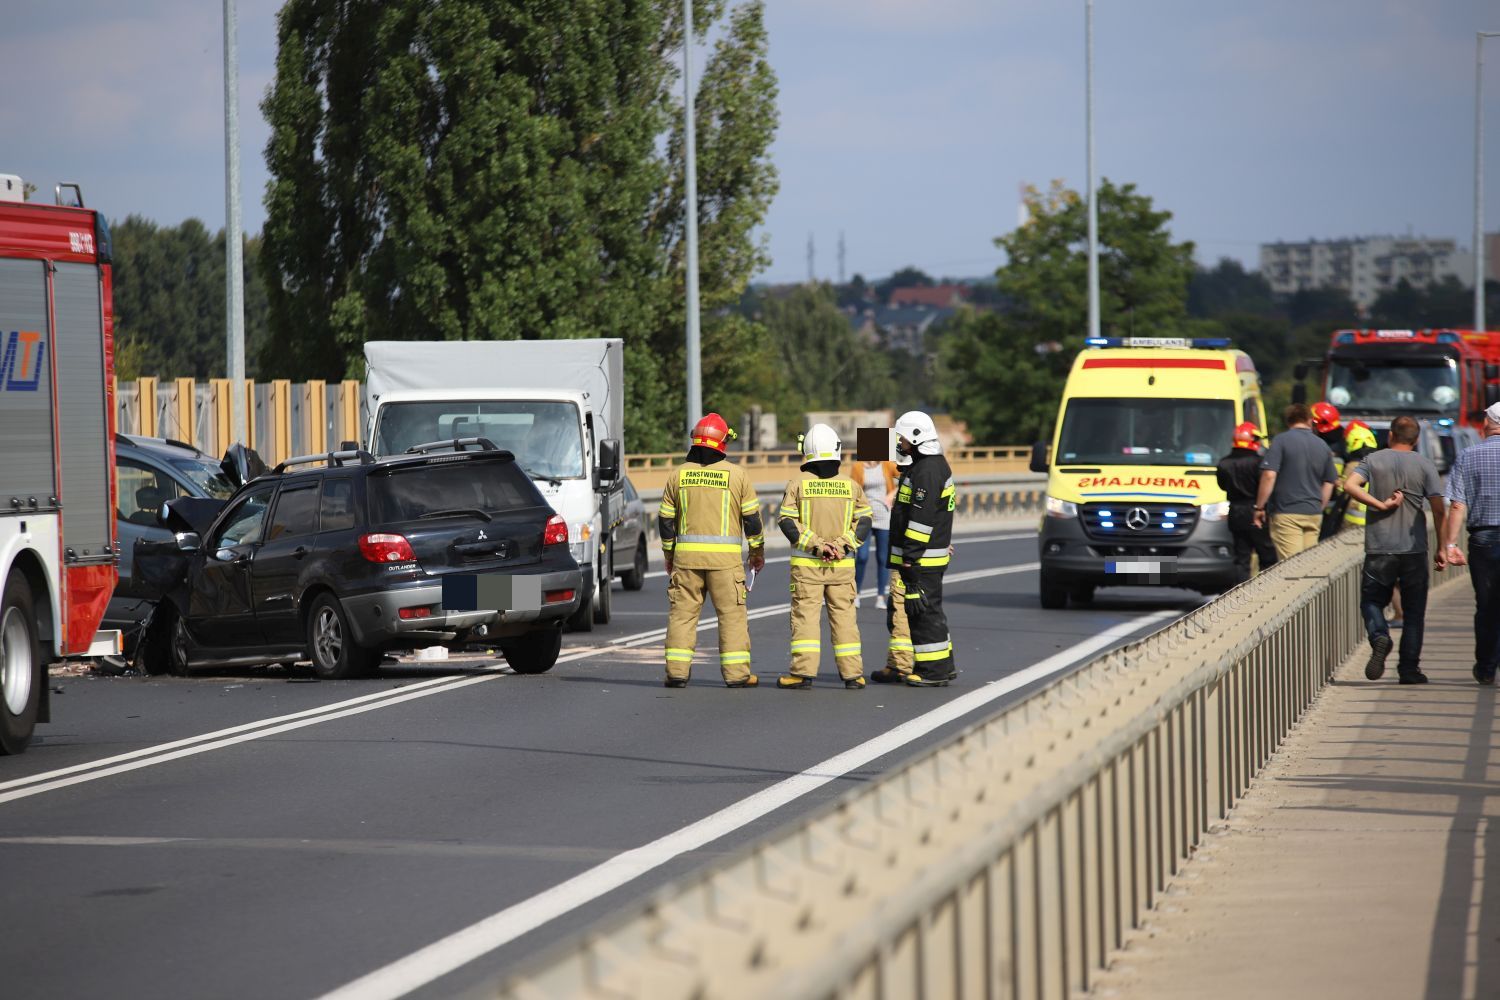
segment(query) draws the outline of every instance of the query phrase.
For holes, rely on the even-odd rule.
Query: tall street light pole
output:
[[[230,386],[231,406],[232,440],[248,445],[246,425],[244,323],[238,113],[237,24],[235,0],[223,0],[224,39],[224,60],[226,252],[226,305],[227,373]]]
[[[1094,0],[1086,0],[1086,131],[1087,161],[1088,319],[1088,337],[1095,338],[1100,336],[1099,277],[1098,262],[1098,231],[1093,114],[1094,95],[1093,78],[1094,55],[1093,14]]]
[[[1486,270],[1484,237],[1483,188],[1483,67],[1484,43],[1487,38],[1500,36],[1500,32],[1476,32],[1475,162],[1474,181],[1474,330],[1486,330],[1485,274]]]
[[[685,245],[686,283],[686,386],[687,426],[689,431],[702,414],[702,401],[700,355],[698,241],[698,219],[695,134],[695,99],[690,67],[690,56],[693,39],[693,0],[683,0],[684,22],[684,39],[683,70],[685,105],[685,214],[686,222]]]

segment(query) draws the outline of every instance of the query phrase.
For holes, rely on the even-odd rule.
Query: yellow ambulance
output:
[[[1258,375],[1252,359],[1222,339],[1136,338],[1090,338],[1075,360],[1065,388],[1052,441],[1035,445],[1030,468],[1048,474],[1046,509],[1040,529],[1040,600],[1044,609],[1089,602],[1098,586],[1177,586],[1215,594],[1235,584],[1226,494],[1217,486],[1215,463],[1230,450],[1235,426],[1245,421],[1266,429]]]

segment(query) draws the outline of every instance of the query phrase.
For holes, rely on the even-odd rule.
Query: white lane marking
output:
[[[144,748],[110,757],[0,782],[0,790],[54,779],[59,777],[171,750],[203,741],[231,735],[266,726],[332,711],[421,689],[446,685],[462,678],[444,677],[389,689],[281,716],[256,721],[167,743]]]
[[[361,714],[404,702],[493,680],[503,675],[497,672],[455,679],[445,686],[416,690],[407,687],[400,696],[356,706],[234,736],[158,754],[145,759],[133,760],[89,772],[0,793],[0,804],[70,786],[151,766],[338,719]]]
[[[954,536],[951,541],[955,545],[1033,538],[1037,537],[1037,532],[1032,531],[980,536]],[[789,562],[791,556],[782,556],[765,560],[767,564],[782,563]],[[664,569],[649,572],[644,576],[648,579],[663,577],[667,575]]]
[[[323,1000],[393,1000],[430,983],[497,948],[589,902],[686,853],[702,847],[745,826],[839,778],[901,748],[951,722],[1018,689],[1062,671],[1118,640],[1180,615],[1178,610],[1164,610],[1118,625],[1016,673],[958,697],[869,740],[661,838],[621,854],[324,995]]]
[[[494,679],[506,675],[498,670],[478,676],[441,678],[293,714],[254,722],[94,761],[18,779],[0,785],[0,804],[165,762],[341,718]],[[558,656],[558,664],[595,657],[620,649],[655,644],[665,638],[665,628],[624,636],[605,646],[587,648]],[[945,577],[945,584],[1036,570],[1038,562],[964,572]],[[787,613],[791,604],[780,604],[752,610],[746,619],[755,620]],[[699,621],[698,632],[715,626],[717,618]]]

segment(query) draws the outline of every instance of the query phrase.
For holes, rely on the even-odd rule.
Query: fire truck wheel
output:
[[[46,681],[31,592],[25,578],[17,574],[7,580],[0,603],[0,754],[18,754],[30,743],[38,712],[42,688]]]

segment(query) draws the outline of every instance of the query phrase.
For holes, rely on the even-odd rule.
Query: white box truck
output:
[[[614,535],[625,509],[621,442],[624,409],[623,340],[609,339],[518,341],[372,341],[365,344],[369,421],[366,434],[368,449],[377,456],[399,455],[416,446],[433,442],[478,437],[514,454],[556,512],[568,522],[570,548],[584,574],[584,598],[569,626],[583,632],[610,621],[610,584],[614,575]]]

